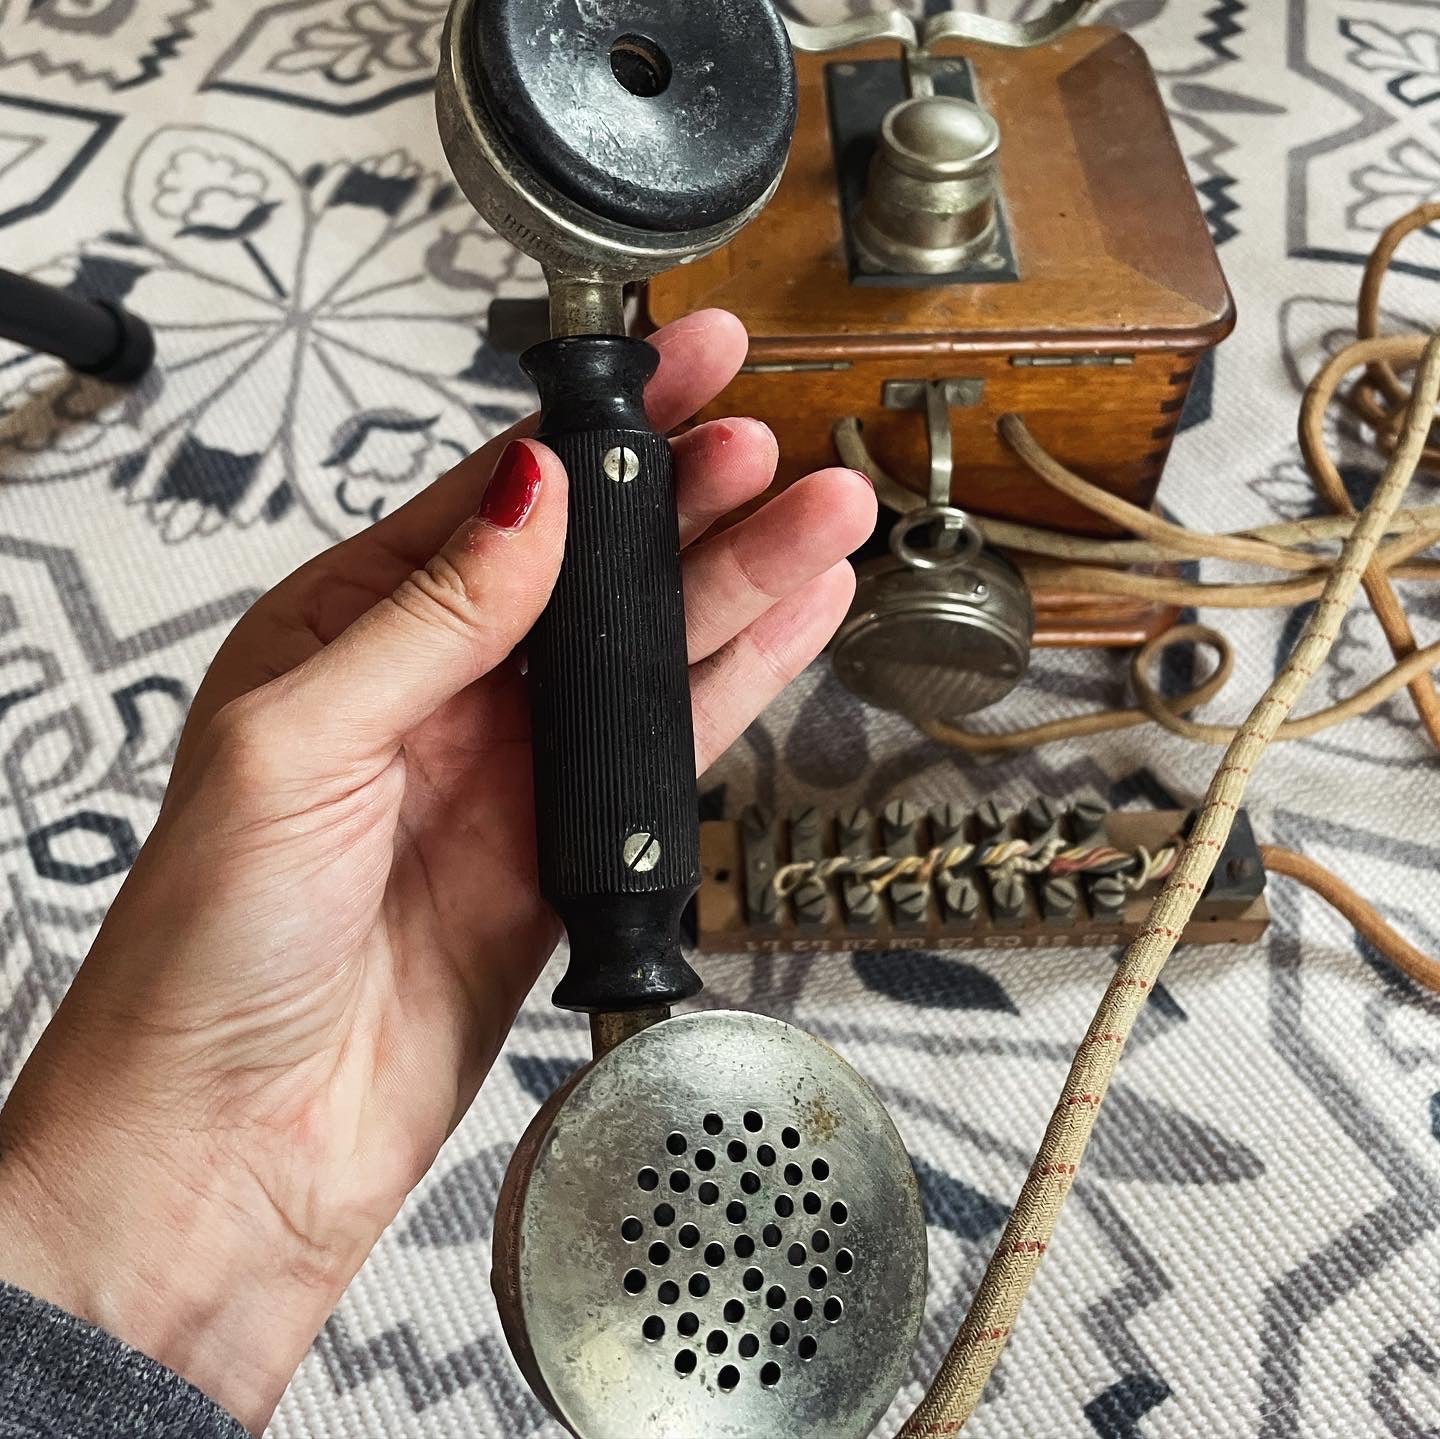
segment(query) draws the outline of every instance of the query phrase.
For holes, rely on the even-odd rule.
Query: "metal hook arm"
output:
[[[786,17],[784,22],[794,50],[810,53],[827,53],[878,40],[898,40],[905,53],[911,93],[915,99],[935,93],[929,66],[935,47],[946,40],[966,40],[1010,48],[1027,48],[1045,44],[1075,27],[1099,0],[1055,0],[1045,12],[1031,20],[1015,22],[964,11],[947,11],[931,17],[922,32],[908,15],[896,10],[856,17],[829,25],[811,25]]]
[[[924,30],[923,49],[927,52],[944,40],[966,40],[1010,48],[1028,48],[1048,43],[1078,25],[1099,0],[1055,0],[1047,10],[1033,19],[1025,21],[1007,21],[966,11],[954,10],[940,13],[930,19]]]
[[[908,54],[920,47],[919,32],[913,20],[902,12],[893,10],[858,17],[828,25],[810,25],[786,17],[784,21],[793,49],[809,53],[827,53],[867,42],[888,39],[899,41]]]
[[[962,10],[944,11],[928,19],[922,32],[911,18],[898,9],[860,16],[828,25],[810,25],[787,17],[784,22],[794,49],[811,53],[825,53],[872,41],[894,39],[908,51],[927,54],[939,43],[950,40],[966,40],[1009,48],[1030,48],[1050,42],[1078,25],[1099,0],[1055,0],[1043,14],[1026,21],[1009,21]]]
[[[853,416],[840,420],[833,427],[834,442],[843,462],[869,476],[881,503],[903,516],[893,527],[889,538],[892,552],[907,565],[917,569],[949,569],[965,567],[982,549],[986,539],[981,524],[951,502],[952,460],[952,436],[945,382],[928,382],[923,395],[931,444],[930,494],[928,504],[896,482],[874,458],[864,440],[859,420]],[[908,542],[908,536],[918,528],[932,528],[937,532],[929,551],[916,551]]]

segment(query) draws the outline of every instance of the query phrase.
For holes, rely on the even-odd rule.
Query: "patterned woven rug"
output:
[[[130,395],[69,378],[45,360],[0,353],[0,1068],[7,1083],[63,990],[153,816],[186,703],[227,626],[258,593],[324,544],[369,522],[527,407],[517,368],[485,343],[488,301],[538,290],[536,273],[490,237],[448,184],[430,111],[442,0],[294,0],[240,7],[212,0],[0,0],[0,262],[130,303],[158,327],[160,369]],[[1440,1435],[1440,1007],[1381,965],[1333,914],[1283,881],[1271,888],[1276,927],[1261,946],[1179,954],[1144,1016],[1037,1288],[974,1429],[975,1438]],[[1349,335],[1360,261],[1387,220],[1440,192],[1440,15],[1433,0],[1117,0],[1102,19],[1130,28],[1150,53],[1236,294],[1241,319],[1189,414],[1162,492],[1169,510],[1195,527],[1234,527],[1313,510],[1293,436],[1300,389],[1326,352]],[[931,1220],[932,1304],[910,1385],[880,1432],[891,1434],[940,1355],[994,1240],[1112,960],[1104,953],[1032,952],[708,963],[706,1000],[790,1017],[832,1041],[879,1086],[915,1156]],[[580,1028],[538,999],[527,1009],[479,1102],[326,1328],[274,1421],[276,1439],[558,1434],[524,1391],[501,1341],[488,1287],[490,1211],[507,1154],[537,1103],[585,1052]],[[1000,799],[1093,793],[1118,806],[1190,803],[1216,758],[1148,731],[976,766],[850,700],[817,665],[706,778],[725,805]],[[1253,785],[1256,831],[1335,867],[1432,953],[1440,950],[1440,776],[1402,695],[1359,722],[1271,753]],[[1122,697],[1121,666],[1094,655],[1046,654],[996,722],[1033,722]],[[1241,646],[1228,715],[1264,686],[1301,617],[1228,614],[1216,617]],[[1419,239],[1385,289],[1389,322],[1413,330],[1436,320],[1440,248]],[[1358,609],[1308,704],[1329,703],[1389,663],[1376,622]],[[1407,595],[1422,640],[1440,639],[1440,595]],[[1353,494],[1369,493],[1374,461],[1341,436]],[[836,0],[806,0],[806,18],[834,16]]]

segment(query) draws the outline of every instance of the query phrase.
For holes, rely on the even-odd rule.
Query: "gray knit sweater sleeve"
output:
[[[18,1289],[0,1283],[0,1439],[248,1439],[247,1431],[232,1417],[179,1376],[101,1330]]]

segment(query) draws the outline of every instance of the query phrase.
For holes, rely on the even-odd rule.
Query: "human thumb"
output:
[[[453,696],[503,662],[535,624],[554,586],[564,548],[568,485],[563,465],[551,450],[534,440],[514,440],[501,455],[475,516],[460,525],[436,554],[328,645],[281,680],[284,707],[313,744],[317,727],[326,729],[327,768],[391,757],[405,736]]]

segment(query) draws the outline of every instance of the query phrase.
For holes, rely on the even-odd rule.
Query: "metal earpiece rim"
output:
[[[539,180],[509,148],[496,130],[464,47],[455,40],[469,32],[475,10],[484,0],[456,0],[449,10],[441,38],[441,59],[436,86],[437,123],[447,160],[466,198],[502,237],[556,275],[608,283],[625,283],[645,279],[708,254],[730,240],[769,203],[782,177],[778,173],[768,190],[737,216],[712,228],[669,235],[608,223],[589,214]]]

